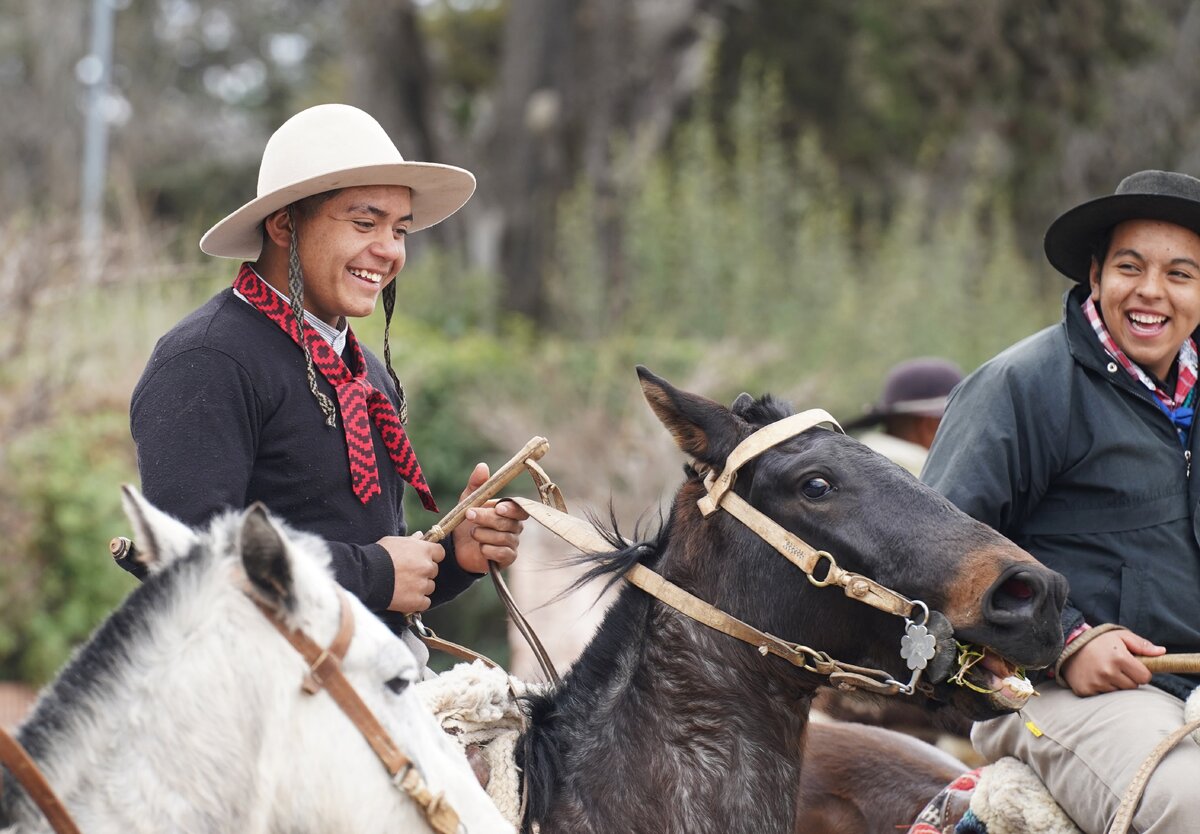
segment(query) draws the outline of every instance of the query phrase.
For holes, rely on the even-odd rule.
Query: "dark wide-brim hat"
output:
[[[1089,280],[1093,248],[1102,235],[1117,224],[1134,219],[1160,220],[1184,227],[1200,234],[1200,180],[1182,173],[1152,170],[1133,173],[1121,181],[1113,195],[1088,201],[1065,212],[1050,225],[1044,238],[1044,249],[1050,263],[1066,276],[1081,283]]]

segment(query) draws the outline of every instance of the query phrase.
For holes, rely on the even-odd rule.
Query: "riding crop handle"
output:
[[[1137,656],[1139,660],[1153,673],[1180,674],[1200,674],[1200,653],[1178,653],[1152,657],[1146,656]]]
[[[493,497],[523,471],[527,461],[540,459],[549,450],[549,442],[545,437],[536,436],[527,443],[524,448],[493,474],[480,486],[463,499],[424,535],[424,540],[436,543],[441,541],[453,531],[464,519],[468,510],[480,506]]]

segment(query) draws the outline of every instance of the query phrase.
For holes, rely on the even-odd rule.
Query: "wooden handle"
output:
[[[424,535],[424,540],[432,542],[441,542],[464,519],[468,510],[480,506],[493,497],[523,471],[526,461],[539,459],[549,450],[549,442],[546,438],[538,436],[531,439],[525,447],[493,474],[480,486],[463,499]]]
[[[1137,658],[1153,673],[1190,674],[1200,674],[1200,653],[1175,653],[1155,657],[1141,656]]]

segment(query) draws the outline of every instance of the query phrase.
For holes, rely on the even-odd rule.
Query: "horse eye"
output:
[[[835,489],[826,479],[817,477],[808,480],[801,488],[802,493],[809,499],[818,499],[823,497]]]
[[[404,677],[398,676],[390,679],[385,682],[385,686],[392,692],[398,695],[403,693],[409,685],[410,681]]]

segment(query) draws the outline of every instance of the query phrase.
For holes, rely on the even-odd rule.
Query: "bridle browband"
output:
[[[277,612],[265,604],[250,591],[245,592],[277,630],[300,654],[309,666],[301,688],[307,694],[312,695],[324,688],[358,730],[385,767],[395,786],[404,791],[420,808],[428,824],[436,834],[458,834],[462,831],[458,815],[442,794],[433,794],[412,760],[402,752],[344,675],[341,665],[354,635],[354,619],[346,594],[340,587],[336,587],[339,609],[339,624],[337,633],[328,648],[323,648],[301,630],[287,628]]]

